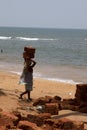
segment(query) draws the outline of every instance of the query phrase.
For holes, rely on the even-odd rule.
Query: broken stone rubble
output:
[[[70,110],[77,111],[85,113],[87,113],[87,84],[78,84],[76,85],[76,89],[75,98],[73,99],[62,99],[61,97],[57,96],[52,97],[50,96],[41,97],[33,100],[32,105],[25,107],[26,106],[21,106],[20,108],[13,112],[9,113],[10,112],[4,112],[1,108],[0,111],[0,129],[3,130],[38,130],[56,130],[60,129],[65,130],[84,130],[84,122],[78,121],[73,121],[69,119],[64,118],[58,119],[53,119],[52,116],[54,115],[58,115],[59,111],[64,109],[65,110],[69,109]],[[24,111],[26,111],[29,113],[25,116],[23,116],[23,115],[20,111],[20,109]],[[31,111],[35,111],[35,113],[33,114],[31,114]]]

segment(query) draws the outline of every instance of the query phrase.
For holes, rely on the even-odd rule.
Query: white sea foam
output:
[[[34,73],[34,78],[46,79],[47,80],[59,82],[64,83],[75,84],[80,83],[82,82],[76,82],[72,80],[68,79],[64,79],[54,78],[43,77],[40,73]],[[12,73],[16,74],[20,76],[21,74],[21,72],[9,71]]]
[[[34,72],[34,77],[38,78],[36,77],[42,77],[42,74],[37,72],[35,74]]]
[[[9,72],[19,75],[21,75],[21,72],[11,71]]]
[[[45,39],[41,38],[39,39],[42,40],[46,41],[45,40],[47,41],[50,40],[50,41],[57,40],[59,39],[49,39],[43,38]]]
[[[15,39],[27,41],[39,41],[37,40],[46,41],[44,40],[48,41],[49,40],[50,41],[57,40],[59,39],[55,39],[49,38],[51,39],[47,38],[49,39],[45,38],[34,38],[30,37],[32,38],[28,37],[18,37],[10,36],[8,37],[4,36],[0,36],[1,41],[2,40]]]
[[[16,39],[28,41],[38,41],[39,40],[44,41],[47,40],[45,41],[49,40],[51,41],[55,40],[59,40],[57,39],[53,39],[41,38],[35,38],[23,37],[16,37]]]
[[[33,38],[21,37],[16,37],[16,39],[24,40],[29,41],[36,41],[40,39],[38,38]]]
[[[34,77],[41,77],[42,75],[40,73],[36,72],[35,74],[34,72]],[[11,71],[9,72],[19,75],[21,75],[21,72]]]
[[[11,37],[1,36],[0,37],[1,40],[6,40],[11,39]]]
[[[63,83],[76,84],[79,82],[72,81],[74,80],[64,79],[52,78],[43,78],[51,81],[54,81]]]

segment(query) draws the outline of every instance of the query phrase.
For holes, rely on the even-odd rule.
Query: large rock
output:
[[[78,84],[77,83],[76,88],[75,98],[79,107],[78,106],[78,111],[83,113],[87,113],[87,84]]]
[[[78,111],[83,113],[87,113],[87,103],[84,102],[80,102],[79,109]]]
[[[18,116],[17,118],[14,114],[7,112],[2,111],[0,114],[0,126],[3,126],[9,129],[12,128],[16,127],[14,126],[14,122],[18,121]]]
[[[39,129],[35,123],[31,123],[31,122],[24,120],[25,121],[20,121],[17,127],[23,130],[39,130]]]
[[[35,100],[34,99],[33,106],[41,105],[45,105],[45,103],[60,103],[61,99],[61,97],[57,96],[52,97],[50,96],[44,96],[46,97],[41,97]]]
[[[40,113],[42,114],[32,115],[33,114],[28,114],[26,120],[28,120],[30,122],[37,124],[37,126],[39,126],[43,125],[45,120],[48,119],[52,118],[51,117],[51,114],[49,113]]]
[[[45,106],[45,112],[49,113],[53,115],[58,115],[58,103],[46,103]]]
[[[79,107],[76,101],[76,99],[63,99],[63,101],[61,101],[61,108],[63,109],[70,110],[77,111]]]
[[[45,125],[49,126],[47,125],[51,126],[51,128],[55,130],[59,129],[66,130],[84,130],[84,123],[79,121],[77,122],[78,121],[74,121],[64,118],[60,118],[62,119],[49,119],[45,121]]]
[[[6,127],[4,126],[0,126],[0,130],[6,130]]]
[[[76,91],[75,95],[77,102],[79,102],[83,101],[87,102],[87,84],[77,84],[76,87]]]

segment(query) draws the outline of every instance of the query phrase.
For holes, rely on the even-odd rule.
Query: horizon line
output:
[[[76,30],[87,30],[87,28],[65,28],[67,27],[63,28],[51,27],[32,27],[26,26],[28,27],[24,26],[0,26],[1,29],[1,27],[6,28],[30,28],[34,29],[32,28],[41,29],[64,29],[71,30],[69,29]]]

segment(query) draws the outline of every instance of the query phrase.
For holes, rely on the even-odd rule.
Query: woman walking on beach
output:
[[[21,93],[19,98],[22,99],[23,99],[23,95],[26,94],[28,94],[28,101],[29,101],[33,100],[30,98],[30,93],[33,89],[33,68],[36,64],[36,62],[29,57],[26,57],[25,59],[23,71],[21,76],[20,77],[20,81],[23,81],[21,82],[25,84],[25,91],[22,93]]]

